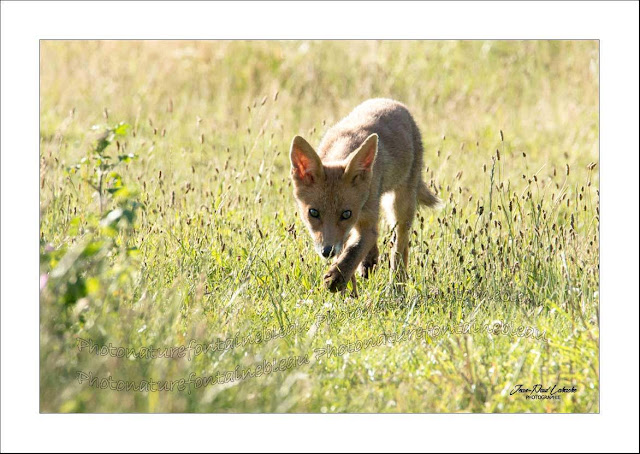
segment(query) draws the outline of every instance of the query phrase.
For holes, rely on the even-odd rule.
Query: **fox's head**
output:
[[[368,198],[373,164],[377,153],[378,141],[378,134],[372,134],[343,161],[327,162],[323,163],[309,143],[299,135],[293,139],[290,153],[294,191],[300,214],[312,237],[315,249],[322,257],[328,258],[340,253]]]

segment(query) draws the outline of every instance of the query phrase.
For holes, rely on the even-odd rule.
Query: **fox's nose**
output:
[[[334,247],[332,246],[324,246],[322,250],[322,256],[326,258],[332,257],[334,254]]]

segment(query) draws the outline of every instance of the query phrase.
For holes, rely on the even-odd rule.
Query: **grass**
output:
[[[461,42],[286,42],[122,42],[41,42],[41,192],[40,404],[42,412],[599,412],[599,344],[598,43],[593,41]],[[324,131],[367,97],[393,97],[408,105],[422,131],[426,166],[423,176],[446,203],[442,211],[421,210],[414,225],[409,280],[402,289],[395,288],[388,264],[390,231],[382,227],[382,265],[368,281],[359,280],[359,299],[330,294],[321,287],[325,265],[314,252],[295,208],[289,176],[288,146],[296,133],[317,144]],[[146,380],[176,382],[172,392],[98,389],[100,382],[78,381],[78,370],[122,387]],[[531,400],[509,393],[518,383],[530,388],[537,383],[577,388],[559,399]],[[282,369],[258,376],[256,366],[280,359]],[[103,356],[77,347],[90,344],[115,348]],[[135,358],[151,354],[151,347],[174,358]],[[196,382],[195,377],[211,377],[223,383]],[[196,347],[224,340],[204,353]],[[194,383],[177,388],[190,377]]]

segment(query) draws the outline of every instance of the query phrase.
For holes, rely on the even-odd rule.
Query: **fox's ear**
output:
[[[292,174],[295,179],[306,184],[310,184],[318,180],[324,175],[324,171],[322,163],[318,155],[307,141],[299,136],[295,136],[291,145],[290,157],[292,165]]]
[[[345,170],[345,177],[351,181],[355,181],[358,176],[366,176],[370,175],[377,152],[378,146],[378,135],[374,133],[365,139],[361,146],[349,156]]]

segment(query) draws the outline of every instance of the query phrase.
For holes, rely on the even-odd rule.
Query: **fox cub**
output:
[[[406,271],[411,228],[418,204],[435,207],[441,204],[440,199],[430,191],[421,177],[423,165],[423,149],[419,129],[407,108],[399,102],[387,99],[370,99],[359,105],[346,117],[327,131],[316,150],[300,135],[293,138],[290,153],[294,194],[302,219],[310,231],[317,253],[325,258],[336,257],[324,278],[324,284],[332,292],[345,290],[351,280],[354,296],[356,292],[355,272],[358,267],[365,279],[379,260],[377,244],[379,212],[383,198],[386,221],[396,230],[390,265],[401,277]]]

